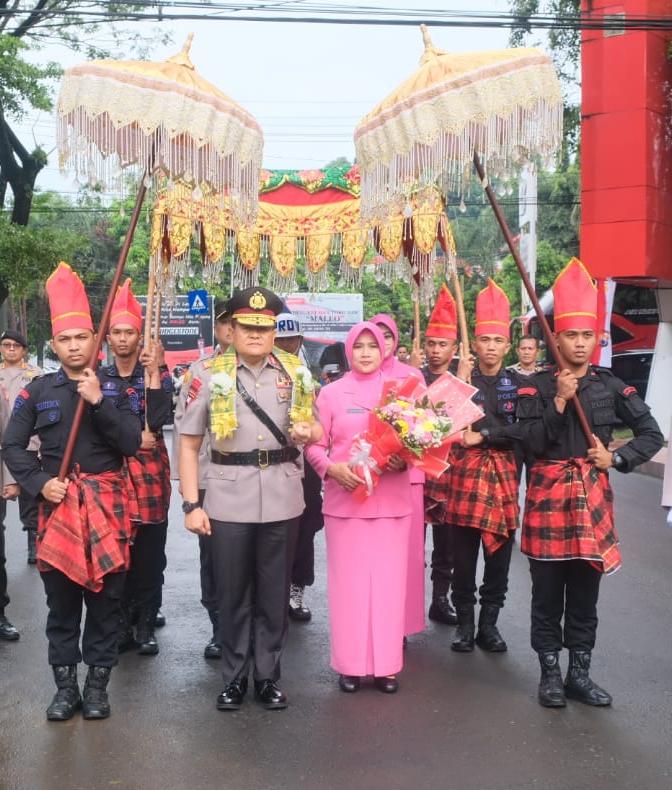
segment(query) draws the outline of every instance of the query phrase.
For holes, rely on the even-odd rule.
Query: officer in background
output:
[[[289,615],[292,620],[303,622],[311,621],[312,613],[304,601],[305,586],[312,586],[314,582],[314,538],[316,533],[324,527],[322,511],[322,482],[319,476],[304,457],[304,469],[303,486],[305,509],[300,520],[296,550],[292,570],[289,604]],[[299,320],[290,312],[283,312],[277,318],[275,345],[284,351],[298,356],[302,347],[303,337]]]
[[[216,356],[227,351],[231,344],[232,338],[231,317],[227,310],[227,302],[219,299],[215,304],[214,312],[215,322],[214,329],[215,345],[211,355],[193,362],[184,376],[176,404],[174,419],[173,443],[171,461],[172,478],[179,480],[179,463],[180,427],[187,403],[195,397],[196,391],[192,386],[192,381],[200,381],[203,371],[210,368]],[[221,659],[222,651],[217,634],[218,630],[217,599],[211,535],[199,534],[201,603],[206,610],[212,625],[212,635],[204,650],[204,659]],[[206,475],[210,454],[208,434],[206,434],[200,448],[198,460],[198,487],[199,503],[203,505],[206,486]]]
[[[0,393],[7,407],[2,412],[3,416],[0,420],[0,435],[3,434],[9,420],[17,395],[36,377],[42,375],[42,369],[24,361],[28,349],[26,340],[19,332],[12,330],[5,330],[0,337],[0,351],[2,358],[0,365]],[[20,519],[27,534],[28,553],[27,562],[33,566],[36,562],[36,539],[38,515],[37,500],[26,491],[17,487]],[[4,491],[0,506],[0,524],[4,524],[7,499],[12,499],[16,496],[5,496]],[[14,481],[6,467],[3,471],[3,487],[14,485]],[[31,438],[28,450],[37,456],[39,441],[36,436]]]
[[[283,309],[282,301],[268,289],[257,287],[241,291],[228,302],[233,324],[233,347],[215,359],[211,367],[192,380],[180,428],[180,474],[186,528],[197,534],[212,535],[218,605],[218,635],[221,646],[224,689],[216,701],[219,710],[238,710],[247,691],[249,668],[253,663],[255,694],[265,709],[285,709],[288,700],[279,687],[280,661],[287,635],[289,586],[299,520],[304,508],[300,444],[319,438],[320,430],[313,417],[314,382],[298,358],[274,348],[276,317]],[[204,437],[210,431],[210,459],[206,473],[206,491],[203,507],[198,500],[198,454]]]

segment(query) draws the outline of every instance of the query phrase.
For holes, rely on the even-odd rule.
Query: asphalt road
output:
[[[410,640],[399,693],[389,697],[366,687],[353,696],[340,693],[329,665],[323,537],[317,536],[317,581],[307,597],[315,616],[309,625],[293,625],[284,662],[283,684],[292,705],[284,712],[265,712],[250,699],[239,713],[220,713],[213,704],[220,689],[217,662],[205,662],[201,653],[208,636],[208,620],[199,603],[196,539],[183,530],[181,516],[173,506],[164,610],[169,622],[159,633],[161,651],[158,657],[123,656],[110,684],[113,713],[108,721],[84,722],[79,715],[68,723],[47,723],[43,714],[53,692],[43,631],[46,611],[39,574],[25,564],[25,544],[14,504],[7,521],[11,604],[7,613],[22,633],[19,643],[0,643],[0,788],[91,790],[102,788],[210,788],[244,790],[298,788],[326,790],[398,790],[540,788],[551,790],[615,789],[670,790],[672,781],[672,535],[659,506],[661,481],[635,474],[616,477],[617,511],[624,558],[624,570],[603,582],[600,610],[601,618],[593,677],[615,695],[612,709],[592,709],[573,702],[564,710],[544,710],[536,704],[537,662],[529,647],[529,577],[525,557],[514,551],[509,599],[500,621],[510,649],[506,655],[456,654],[449,649],[453,628],[430,625],[425,633]]]

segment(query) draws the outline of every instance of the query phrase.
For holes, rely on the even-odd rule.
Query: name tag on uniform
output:
[[[346,409],[346,413],[365,413],[367,410],[363,408],[357,407],[351,407]]]

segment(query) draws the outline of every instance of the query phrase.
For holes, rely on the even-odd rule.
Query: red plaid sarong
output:
[[[444,502],[439,502],[439,510],[442,515],[441,521],[448,524],[481,530],[484,547],[490,555],[505,543],[518,526],[519,518],[517,467],[514,452],[510,450],[485,449],[454,446],[449,459],[451,466],[441,480],[443,485],[430,491],[432,497],[445,496]]]
[[[103,590],[103,577],[109,573],[126,571],[130,563],[130,525],[127,490],[122,472],[108,472],[94,475],[74,472],[71,477],[64,500],[58,506],[48,502],[40,503],[39,512],[37,550],[38,568],[41,572],[59,570],[77,584],[95,592]]]
[[[167,519],[171,493],[170,466],[167,449],[163,439],[159,439],[153,449],[144,450],[140,449],[135,456],[126,458],[124,473],[127,480],[131,521],[144,524],[161,523]]]
[[[600,571],[607,574],[617,571],[621,565],[621,557],[614,523],[613,496],[607,472],[599,470],[583,457],[559,461],[536,461],[531,470],[523,522],[521,548],[526,555],[539,560],[559,560],[582,559],[589,562]]]

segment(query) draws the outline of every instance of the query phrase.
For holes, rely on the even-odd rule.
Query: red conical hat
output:
[[[142,307],[134,295],[131,289],[131,279],[127,278],[123,284],[118,289],[112,307],[110,322],[110,328],[116,325],[129,325],[141,332],[142,324]]]
[[[425,337],[434,337],[450,339],[457,339],[457,314],[456,305],[451,293],[445,283],[443,283],[435,304],[425,332]]]
[[[597,289],[590,275],[583,264],[576,258],[572,258],[556,279],[552,288],[554,300],[554,328],[557,333],[571,329],[579,330],[586,329],[597,331],[597,318],[598,296]]]
[[[67,263],[61,261],[55,270],[46,281],[45,288],[49,302],[52,327],[52,337],[63,331],[73,329],[83,329],[94,330],[88,298],[82,281]]]
[[[508,299],[504,291],[490,278],[486,287],[480,291],[476,299],[475,314],[475,328],[474,333],[475,337],[482,335],[498,335],[510,339],[510,307]]]

